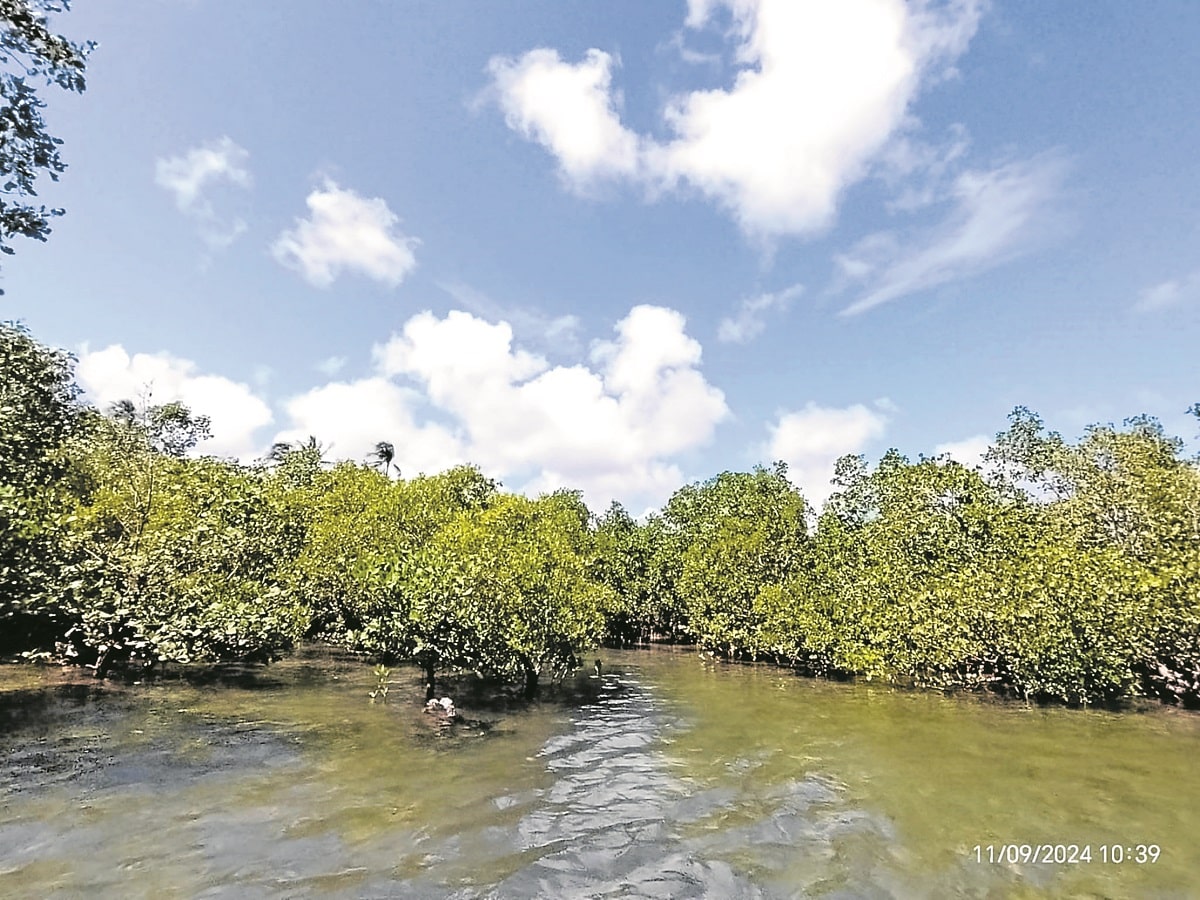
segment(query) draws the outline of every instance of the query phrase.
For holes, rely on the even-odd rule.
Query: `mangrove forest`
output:
[[[89,667],[98,676],[175,664],[280,658],[308,637],[333,642],[387,664],[408,660],[420,665],[431,698],[438,678],[451,671],[520,684],[531,696],[543,680],[574,671],[595,647],[671,640],[725,658],[769,661],[805,674],[951,689],[984,689],[1019,698],[1084,705],[1144,696],[1191,706],[1200,705],[1200,467],[1156,421],[1144,416],[1092,426],[1075,442],[1048,428],[1032,410],[1016,408],[978,467],[967,467],[943,455],[908,459],[893,449],[872,466],[856,455],[838,461],[834,493],[819,511],[808,504],[781,462],[681,486],[661,509],[636,519],[617,502],[597,515],[570,489],[532,497],[513,492],[471,465],[417,476],[395,470],[393,446],[381,442],[371,460],[329,462],[317,440],[275,446],[254,465],[201,455],[209,422],[183,405],[133,397],[101,411],[81,400],[70,353],[43,345],[20,324],[5,323],[0,335],[0,653]]]

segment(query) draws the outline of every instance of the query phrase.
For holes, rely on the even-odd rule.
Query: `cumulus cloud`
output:
[[[685,480],[677,458],[706,444],[729,413],[723,393],[707,381],[701,371],[702,347],[687,334],[684,316],[672,309],[637,305],[615,325],[610,337],[595,341],[574,365],[557,365],[515,344],[511,325],[455,310],[440,318],[429,311],[412,316],[397,333],[373,348],[374,373],[365,378],[329,381],[284,399],[273,437],[262,429],[273,422],[270,409],[247,385],[201,372],[193,362],[163,353],[129,355],[120,345],[81,353],[76,375],[91,401],[103,406],[150,391],[152,404],[179,400],[212,419],[213,440],[200,447],[202,452],[253,461],[274,441],[303,441],[314,435],[333,459],[364,460],[381,440],[395,445],[395,461],[407,476],[470,461],[514,489],[536,492],[565,487],[582,489],[589,503],[598,508],[615,498],[641,506],[662,503]]]
[[[992,439],[986,435],[975,435],[962,440],[942,443],[935,446],[934,451],[935,456],[945,455],[964,466],[971,468],[980,468],[984,462],[984,456],[991,446]]]
[[[516,59],[495,56],[488,66],[507,125],[527,139],[538,142],[555,156],[568,185],[583,188],[604,177],[635,175],[639,165],[638,138],[621,124],[617,112],[622,98],[611,90],[612,56],[592,48],[578,64],[565,63],[554,49],[538,48]]]
[[[864,284],[859,297],[844,309],[842,315],[855,315],[892,300],[982,272],[1036,248],[1062,225],[1050,207],[1059,194],[1066,165],[1058,156],[1049,155],[1007,164],[988,171],[967,171],[956,178],[953,190],[953,208],[940,224],[905,244],[893,235],[871,235],[852,251],[836,258],[843,275]]]
[[[788,308],[791,302],[803,292],[803,286],[798,284],[778,292],[766,293],[742,300],[733,316],[722,319],[718,327],[718,339],[723,342],[747,343],[762,332],[766,325],[766,315],[771,312],[783,312]]]
[[[1143,313],[1152,312],[1186,304],[1192,304],[1200,301],[1200,269],[1180,278],[1167,281],[1148,287],[1141,292],[1134,306],[1135,311]]]
[[[733,15],[738,60],[743,64],[731,88],[690,92],[668,104],[665,119],[677,138],[655,151],[657,166],[668,181],[683,179],[730,210],[744,230],[751,233],[792,234],[818,231],[831,223],[841,191],[864,175],[868,163],[900,127],[925,75],[964,51],[977,26],[978,4],[963,2],[936,9],[927,4],[908,5],[898,0],[842,0],[830,3],[797,3],[792,0],[730,0],[720,3],[690,3],[689,25],[702,28],[722,5]]]
[[[508,322],[512,327],[516,338],[546,350],[558,353],[577,353],[581,348],[579,333],[582,323],[578,316],[571,314],[551,315],[529,306],[503,305],[493,300],[482,292],[460,282],[438,282],[438,287],[447,293],[464,309],[482,318]]]
[[[592,503],[605,503],[614,496],[651,496],[662,501],[682,476],[670,457],[705,444],[728,411],[722,392],[709,384],[699,370],[701,346],[686,334],[683,315],[661,307],[637,306],[615,326],[616,338],[593,344],[588,365],[552,366],[542,357],[514,347],[512,329],[506,322],[491,323],[459,310],[439,318],[428,312],[412,317],[399,333],[374,351],[381,374],[408,379],[418,386],[432,407],[455,423],[462,436],[465,455],[491,472],[542,489],[565,486],[582,488]]]
[[[311,285],[328,288],[343,271],[356,272],[393,287],[398,285],[416,265],[414,250],[419,241],[398,231],[399,220],[382,198],[366,198],[327,179],[307,196],[308,218],[298,218],[292,229],[284,231],[272,245],[272,254],[279,263],[298,271]]]
[[[284,404],[289,426],[277,434],[274,440],[285,442],[304,441],[312,434],[323,444],[330,458],[363,461],[380,441],[391,442],[395,448],[394,462],[406,476],[424,472],[436,472],[465,461],[460,441],[450,430],[436,423],[418,423],[413,410],[421,400],[416,394],[381,376],[347,382],[331,382],[290,398]]]
[[[776,421],[768,426],[770,436],[761,453],[773,460],[782,460],[788,464],[790,477],[801,489],[807,501],[818,511],[834,490],[830,482],[834,472],[837,459],[844,455],[861,453],[869,442],[883,436],[887,422],[885,404],[876,404],[876,410],[859,403],[845,408],[820,406],[810,402],[801,410],[781,413]]]
[[[156,161],[155,183],[173,194],[178,209],[196,222],[206,243],[215,248],[228,245],[246,230],[246,223],[240,218],[227,219],[218,214],[209,195],[213,187],[223,182],[244,189],[251,186],[251,177],[246,165],[250,154],[227,136],[193,148],[178,157],[161,158]]]
[[[564,62],[554,50],[539,48],[516,59],[497,57],[488,66],[508,126],[552,152],[569,184],[584,185],[604,176],[638,180],[654,192],[678,187],[697,190],[728,210],[746,233],[763,236],[812,233],[830,225],[843,189],[865,176],[869,162],[908,124],[907,110],[924,85],[942,74],[966,48],[977,27],[981,4],[975,0],[906,3],[901,0],[844,0],[822,3],[799,3],[794,0],[713,0],[689,3],[686,27],[699,30],[711,25],[719,8],[728,12],[733,22],[726,34],[739,67],[729,87],[674,95],[664,108],[664,124],[673,137],[662,142],[634,133],[619,121],[619,97],[611,88],[613,59],[601,50],[590,49],[580,63]]]
[[[118,401],[128,399],[137,402],[144,396],[154,405],[181,401],[195,413],[211,418],[212,439],[196,448],[199,453],[250,460],[260,454],[262,445],[257,433],[273,420],[269,407],[245,384],[217,375],[199,373],[194,362],[165,353],[131,355],[121,345],[112,345],[104,349],[93,351],[85,347],[80,352],[75,374],[88,399],[102,409]]]

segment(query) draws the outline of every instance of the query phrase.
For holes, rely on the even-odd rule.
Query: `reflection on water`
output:
[[[689,651],[608,652],[604,678],[581,678],[531,706],[462,687],[454,695],[467,723],[444,730],[422,712],[418,673],[398,669],[388,704],[367,702],[376,679],[371,666],[320,647],[267,669],[133,686],[70,684],[54,673],[11,667],[0,668],[0,895],[19,897],[945,897],[1190,897],[1200,889],[1200,778],[1196,770],[1200,717],[1164,711],[1118,713],[1049,709],[800,679],[772,668],[705,663]],[[976,863],[973,847],[1014,843],[1091,843],[1094,862],[1069,866]],[[1101,863],[1099,844],[1159,843],[1163,855],[1155,865]]]

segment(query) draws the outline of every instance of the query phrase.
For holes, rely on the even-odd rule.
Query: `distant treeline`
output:
[[[811,674],[860,676],[940,687],[987,687],[1023,697],[1086,703],[1143,695],[1200,705],[1200,469],[1152,418],[1090,428],[1076,444],[1062,438],[1028,410],[1017,409],[977,470],[942,457],[911,461],[892,450],[872,469],[858,456],[838,462],[834,493],[818,515],[777,464],[681,487],[660,512],[638,523],[618,503],[595,517],[575,491],[560,491],[533,499],[507,492],[472,466],[404,479],[392,467],[393,447],[381,442],[373,463],[325,464],[317,442],[276,446],[258,466],[188,455],[208,434],[208,421],[176,403],[157,406],[124,402],[102,412],[80,403],[70,355],[41,345],[21,325],[0,324],[0,651],[94,666],[97,673],[158,663],[274,658],[307,636],[335,640],[385,660],[413,659],[424,668],[431,689],[439,671],[460,670],[522,682],[532,693],[542,675],[570,671],[597,644],[670,637],[728,657],[770,660]]]

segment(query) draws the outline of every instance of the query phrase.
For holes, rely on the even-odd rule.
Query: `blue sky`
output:
[[[317,435],[335,457],[362,458],[377,440],[392,441],[405,474],[473,461],[514,489],[582,488],[594,509],[617,497],[636,511],[661,503],[679,484],[782,457],[811,500],[820,503],[837,455],[949,451],[969,461],[1021,403],[1066,434],[1147,411],[1184,438],[1196,437],[1185,407],[1200,399],[1195,352],[1200,334],[1200,54],[1200,4],[722,0],[659,2],[322,3],[299,0],[92,0],[52,23],[71,38],[97,40],[83,97],[48,93],[47,117],[70,168],[41,198],[68,209],[46,245],[25,243],[3,264],[0,314],[79,354],[79,383],[101,405],[149,388],[154,402],[180,398],[214,419],[210,452],[251,460],[277,440]]]

